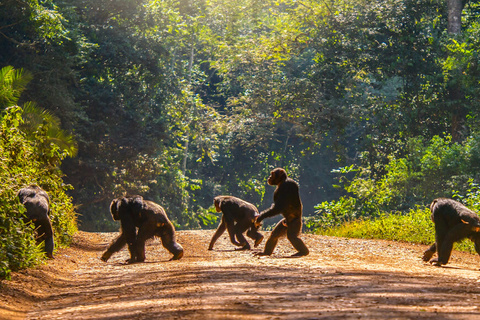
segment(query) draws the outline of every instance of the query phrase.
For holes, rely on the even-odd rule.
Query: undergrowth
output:
[[[410,211],[406,214],[396,214],[382,215],[379,217],[371,219],[359,219],[354,221],[346,222],[339,226],[326,229],[317,229],[318,234],[341,237],[369,239],[379,239],[430,245],[435,241],[435,234],[434,225],[430,218],[431,213],[429,209],[419,207]],[[454,249],[471,253],[475,253],[473,241],[465,240],[454,245]]]

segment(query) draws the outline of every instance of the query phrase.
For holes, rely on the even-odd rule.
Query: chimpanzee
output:
[[[53,231],[50,219],[49,218],[49,196],[43,189],[36,185],[30,185],[30,186],[23,188],[18,191],[17,195],[21,203],[25,206],[27,219],[33,222],[35,226],[37,235],[36,240],[39,243],[44,241],[44,250],[47,257],[53,259],[54,242]]]
[[[249,250],[250,246],[243,234],[248,228],[247,236],[254,240],[254,247],[257,247],[265,237],[257,231],[259,227],[254,224],[255,218],[258,214],[258,210],[254,205],[243,200],[232,196],[218,196],[214,198],[214,204],[217,212],[222,212],[223,214],[221,222],[211,240],[208,250],[212,250],[216,241],[224,232],[227,229],[232,243],[237,246],[242,247],[241,250]]]
[[[286,171],[281,168],[275,168],[271,173],[267,181],[269,185],[277,185],[274,194],[274,202],[271,207],[260,213],[256,220],[256,225],[260,225],[260,222],[266,218],[281,214],[285,217],[275,227],[267,241],[263,252],[257,255],[271,255],[276,247],[279,238],[287,235],[287,238],[298,252],[293,255],[293,257],[305,256],[309,254],[309,250],[299,236],[302,226],[302,203],[299,194],[299,186],[295,181],[287,177]]]
[[[134,195],[115,199],[111,202],[110,209],[113,219],[121,222],[121,234],[109,247],[101,257],[102,261],[107,261],[113,253],[118,252],[127,244],[130,252],[130,258],[127,263],[144,262],[145,258],[145,241],[155,236],[160,237],[163,245],[166,249],[174,255],[170,260],[177,260],[183,257],[183,249],[181,245],[176,242],[175,230],[173,225],[167,216],[163,207],[151,201],[144,200],[140,195]],[[138,233],[135,231],[138,226]]]
[[[476,251],[480,256],[480,219],[477,214],[455,200],[443,198],[437,198],[430,204],[430,209],[432,213],[431,218],[435,225],[435,234],[436,240],[434,244],[423,253],[423,261],[432,263],[437,266],[446,265],[450,257],[454,242],[460,241],[465,238],[469,238],[474,242]],[[436,251],[438,252],[438,258],[430,260]]]

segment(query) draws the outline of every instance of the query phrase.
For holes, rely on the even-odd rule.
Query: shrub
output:
[[[57,246],[64,246],[70,244],[73,234],[77,231],[76,217],[70,197],[65,192],[68,188],[61,179],[62,173],[57,167],[67,154],[53,144],[46,142],[45,133],[47,129],[47,125],[40,126],[35,134],[34,142],[28,140],[25,135],[19,128],[22,122],[20,107],[9,107],[5,112],[1,120],[0,147],[0,248],[0,278],[9,278],[10,272],[38,264],[43,259],[43,253],[35,243],[33,225],[23,221],[25,209],[19,202],[15,193],[21,188],[30,184],[37,184],[47,191],[51,200],[51,210],[50,215],[55,234],[55,241]]]

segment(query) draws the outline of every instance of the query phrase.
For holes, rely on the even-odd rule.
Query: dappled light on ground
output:
[[[478,282],[480,278],[479,257],[469,254],[454,252],[450,265],[444,268],[433,267],[422,262],[420,257],[425,247],[384,241],[346,239],[311,235],[302,235],[312,254],[302,258],[289,258],[294,252],[287,240],[282,240],[272,257],[254,257],[253,251],[235,251],[225,236],[220,238],[214,251],[206,250],[213,231],[179,231],[178,240],[185,249],[185,257],[178,261],[169,261],[170,255],[156,239],[148,243],[146,263],[127,265],[128,251],[122,251],[105,263],[98,258],[115,235],[110,233],[99,234],[79,233],[72,248],[58,251],[56,259],[36,269],[15,274],[12,282],[4,282],[1,290],[0,311],[14,318],[39,319],[171,319],[315,319],[343,319],[347,318],[386,319],[410,318],[415,319],[441,318],[470,319],[478,314],[479,296]]]

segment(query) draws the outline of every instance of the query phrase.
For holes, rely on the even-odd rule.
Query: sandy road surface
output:
[[[294,252],[287,240],[281,240],[273,256],[260,258],[253,256],[252,251],[235,251],[224,235],[218,242],[214,251],[205,250],[214,231],[179,231],[178,239],[185,249],[185,257],[179,261],[168,261],[170,255],[156,239],[148,243],[146,263],[127,265],[123,263],[128,257],[127,251],[120,252],[105,263],[98,258],[116,234],[78,232],[73,247],[57,252],[56,259],[36,269],[14,274],[12,281],[2,281],[0,289],[0,319],[248,319],[480,319],[480,260],[478,256],[455,252],[448,267],[439,268],[424,264],[419,257],[426,247],[382,241],[348,239],[309,235],[302,235],[311,251],[309,256],[301,258],[287,258]]]

